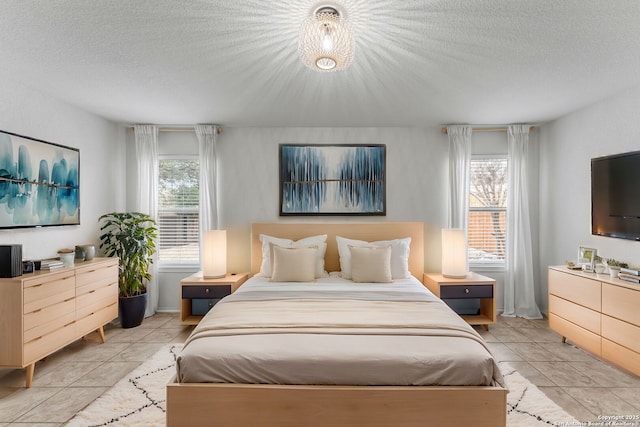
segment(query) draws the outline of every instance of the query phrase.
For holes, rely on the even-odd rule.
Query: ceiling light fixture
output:
[[[301,28],[298,49],[299,56],[304,64],[311,69],[322,72],[332,72],[348,68],[353,61],[355,49],[355,38],[343,11],[335,4],[322,4],[312,9],[310,16],[306,19]]]

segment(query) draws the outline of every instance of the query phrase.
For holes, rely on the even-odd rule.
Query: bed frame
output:
[[[167,386],[167,426],[267,426],[290,427],[362,426],[371,427],[404,426],[473,427],[506,427],[506,388],[486,386],[332,386],[184,383],[177,383],[174,378]],[[327,271],[339,271],[339,260],[335,236],[372,241],[408,237],[412,237],[409,268],[413,275],[422,281],[424,261],[424,234],[423,223],[413,222],[341,223],[280,223],[252,223],[252,273],[258,273],[261,262],[261,245],[258,234],[265,234],[297,240],[304,237],[320,234],[328,234],[325,266]]]

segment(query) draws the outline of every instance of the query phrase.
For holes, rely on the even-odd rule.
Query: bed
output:
[[[506,392],[498,369],[474,331],[420,285],[416,278],[422,276],[424,260],[423,223],[386,223],[319,224],[252,223],[252,274],[261,272],[263,252],[259,235],[286,237],[296,241],[312,235],[327,234],[324,267],[327,271],[340,271],[336,235],[370,242],[411,237],[408,265],[411,277],[388,284],[354,284],[333,274],[307,283],[281,283],[263,278],[253,278],[209,313],[188,339],[178,364],[178,373],[167,387],[167,426],[206,425],[233,426],[506,426]],[[423,307],[436,309],[439,318],[450,318],[447,334],[441,334],[431,318],[423,319]],[[260,367],[275,352],[298,358],[298,362]],[[313,311],[324,311],[328,300],[332,311],[325,324],[310,323]],[[430,357],[437,361],[430,373],[415,367]],[[423,329],[436,331],[429,344],[413,345],[425,339]],[[399,309],[404,330],[388,334],[396,326]],[[388,352],[380,353],[380,339],[388,339]],[[210,369],[210,361],[217,359],[229,362]],[[363,362],[374,359],[373,368],[359,369]],[[453,340],[468,342],[465,347],[452,347]],[[355,346],[351,334],[353,328],[360,330]],[[247,328],[247,324],[254,326],[258,318],[259,334]],[[245,308],[255,319],[246,323]],[[362,311],[352,316],[354,302]],[[375,288],[375,292],[360,292],[364,287]],[[345,321],[351,329],[345,334]],[[316,346],[316,351],[302,351]],[[251,364],[258,364],[257,374]]]

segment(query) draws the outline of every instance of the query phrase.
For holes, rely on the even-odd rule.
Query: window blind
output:
[[[470,192],[468,238],[468,253],[469,263],[473,265],[504,265],[506,253],[506,219],[507,177],[507,158],[476,157],[471,159],[470,170]]]
[[[199,263],[199,164],[197,159],[166,159],[159,160],[158,222],[159,228],[159,262],[166,264],[173,263]]]

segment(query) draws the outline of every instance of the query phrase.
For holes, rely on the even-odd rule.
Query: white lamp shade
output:
[[[442,276],[452,278],[465,278],[468,272],[467,265],[467,245],[465,231],[462,229],[442,229]]]
[[[225,276],[227,271],[227,241],[226,230],[212,230],[204,232],[203,241],[203,251],[202,260],[203,278],[220,278]]]

